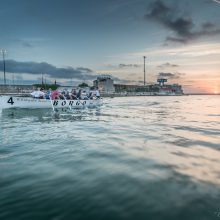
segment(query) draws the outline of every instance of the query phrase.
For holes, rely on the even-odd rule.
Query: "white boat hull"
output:
[[[0,109],[17,108],[31,108],[35,109],[44,108],[70,108],[68,109],[74,108],[93,107],[98,106],[102,104],[102,99],[82,100],[56,100],[42,99],[38,99],[30,97],[26,97],[6,96],[0,96]]]

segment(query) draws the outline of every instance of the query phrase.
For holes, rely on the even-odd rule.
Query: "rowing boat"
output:
[[[8,96],[0,96],[0,109],[19,108],[29,108],[33,109],[46,108],[72,108],[76,108],[93,107],[102,105],[102,99],[97,99],[79,100],[66,100],[68,99],[63,100],[59,99],[60,100],[43,99],[39,99],[30,97]]]

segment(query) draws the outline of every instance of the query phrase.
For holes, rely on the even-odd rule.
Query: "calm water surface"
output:
[[[166,219],[190,219],[195,220],[220,219],[220,96],[185,96],[181,97],[164,97],[106,98],[102,107],[92,109],[76,110],[69,112],[62,111],[56,118],[50,110],[29,110],[3,111],[0,117],[0,219],[7,220],[55,220],[88,219]]]

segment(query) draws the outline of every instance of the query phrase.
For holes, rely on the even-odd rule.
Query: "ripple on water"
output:
[[[167,219],[186,219],[195,220],[215,218],[214,212],[219,209],[220,199],[220,152],[219,127],[220,121],[217,97],[182,96],[184,97],[128,97],[109,99],[104,99],[104,105],[100,108],[76,110],[72,111],[61,111],[56,118],[52,111],[25,110],[9,111],[3,111],[0,120],[0,166],[1,170],[0,187],[0,219],[34,220],[43,219]]]

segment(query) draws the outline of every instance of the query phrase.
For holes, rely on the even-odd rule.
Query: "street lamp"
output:
[[[3,62],[4,74],[4,85],[6,85],[6,81],[5,68],[5,55],[7,51],[5,49],[1,49],[1,51],[0,51],[2,54],[3,58]]]

